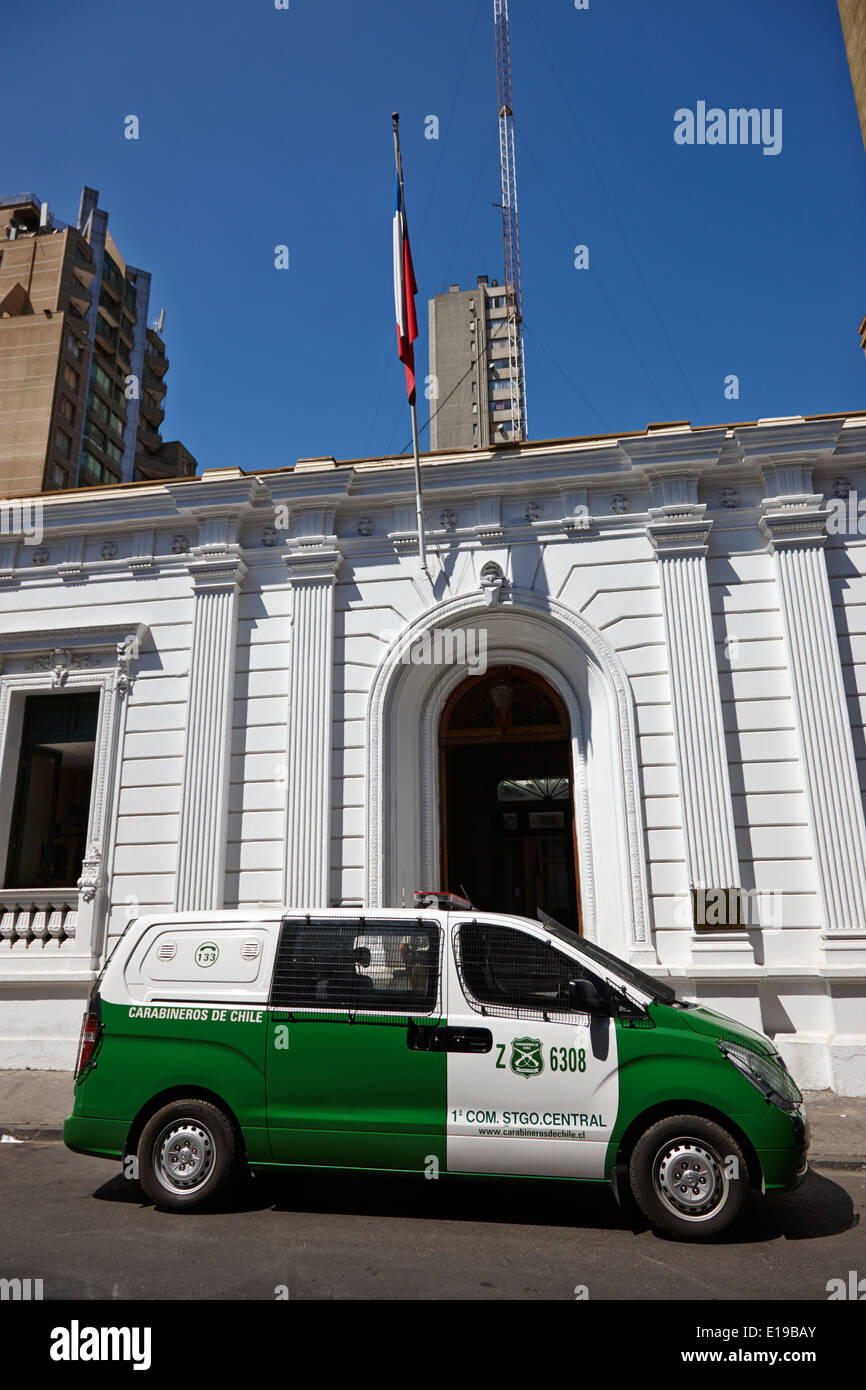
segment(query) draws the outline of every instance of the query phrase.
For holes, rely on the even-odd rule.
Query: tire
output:
[[[662,1119],[648,1128],[636,1143],[629,1161],[629,1181],[634,1198],[650,1225],[659,1232],[683,1240],[706,1241],[721,1235],[741,1217],[749,1199],[750,1183],[747,1160],[739,1143],[720,1125],[698,1116],[680,1115]]]
[[[181,1099],[164,1106],[151,1117],[142,1131],[137,1150],[139,1181],[144,1191],[159,1209],[177,1212],[200,1210],[212,1206],[220,1195],[225,1195],[237,1173],[240,1161],[239,1141],[231,1121],[217,1106],[199,1099]]]

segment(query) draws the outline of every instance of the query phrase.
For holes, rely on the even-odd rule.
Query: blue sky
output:
[[[116,0],[47,0],[4,15],[4,109],[16,113],[14,148],[4,152],[0,193],[35,190],[63,220],[75,221],[82,184],[98,187],[116,240],[127,259],[154,272],[153,308],[165,305],[169,371],[164,436],[183,439],[204,467],[273,468],[313,454],[345,458],[400,452],[410,440],[402,372],[396,357],[391,266],[393,179],[391,110],[400,110],[409,224],[419,286],[419,362],[426,371],[426,298],[451,283],[472,284],[480,272],[503,279],[492,0],[295,0],[282,12],[269,0],[148,0],[147,5],[118,5]],[[866,162],[835,4],[828,0],[729,0],[722,6],[683,0],[593,0],[579,12],[571,0],[510,0],[530,433],[536,439],[643,428],[649,421],[688,419],[697,424],[866,408],[866,368],[856,329],[866,310]],[[698,103],[783,109],[783,151],[766,157],[760,147],[676,145],[673,112]],[[140,140],[123,139],[123,119],[139,115]],[[290,270],[274,269],[275,245],[289,246]],[[590,248],[590,270],[573,268],[577,243]],[[439,116],[439,140],[425,140],[425,116]],[[739,376],[739,400],[724,399],[727,375]]]

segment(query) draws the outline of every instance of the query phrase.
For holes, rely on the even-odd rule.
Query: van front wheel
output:
[[[154,1114],[142,1130],[137,1152],[140,1185],[158,1208],[173,1211],[197,1210],[212,1204],[230,1182],[238,1164],[238,1145],[233,1126],[226,1115],[210,1102],[191,1099],[172,1102]]]
[[[657,1231],[682,1239],[705,1241],[714,1238],[733,1225],[741,1215],[749,1199],[750,1185],[747,1161],[738,1142],[717,1123],[697,1116],[681,1115],[661,1120],[647,1129],[635,1145],[629,1164],[629,1179],[633,1194],[644,1215]]]

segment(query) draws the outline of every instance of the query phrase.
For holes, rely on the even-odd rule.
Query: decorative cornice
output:
[[[680,503],[650,508],[646,530],[655,552],[659,558],[669,558],[679,555],[687,554],[703,556],[707,554],[709,537],[713,522],[706,517],[706,503]]]
[[[306,581],[333,582],[343,561],[343,554],[336,544],[328,546],[324,545],[296,546],[289,550],[284,556],[289,582],[293,584]]]
[[[195,479],[182,482],[179,486],[170,487],[169,493],[176,519],[185,518],[201,527],[211,520],[248,514],[256,503],[266,495],[261,479],[254,475],[245,476],[238,470],[212,470],[211,474],[206,473]]]
[[[146,575],[152,572],[155,566],[155,532],[152,528],[134,532],[131,537],[133,551],[125,560],[134,575]]]
[[[19,543],[18,539],[4,541],[0,546],[0,587],[9,587],[19,582],[15,567]]]
[[[727,429],[723,426],[697,432],[687,425],[652,429],[643,435],[620,439],[619,446],[634,470],[642,470],[646,478],[659,487],[683,479],[691,480],[703,471],[717,467],[726,439]]]
[[[7,656],[25,656],[32,652],[38,653],[56,648],[83,649],[90,652],[112,649],[116,651],[119,643],[133,642],[137,653],[148,633],[148,627],[144,624],[115,623],[108,625],[86,625],[52,629],[30,630],[18,633],[6,633],[0,637],[0,661]]]
[[[196,547],[191,553],[188,568],[196,593],[217,590],[239,590],[248,571],[248,567],[241,554],[239,547],[218,548],[214,547]]]
[[[394,547],[398,554],[412,554],[418,552],[418,538],[417,531],[404,531],[400,532],[390,532],[389,539]]]
[[[501,511],[501,495],[492,497],[479,498],[477,504],[477,521],[473,532],[481,544],[488,544],[501,540],[504,534]]]
[[[85,561],[85,542],[86,538],[84,534],[79,534],[68,537],[64,552],[64,559],[57,565],[57,573],[63,582],[80,582],[88,577]]]
[[[813,467],[819,458],[832,452],[836,446],[845,423],[844,417],[821,417],[809,420],[799,416],[794,416],[734,427],[734,433],[744,459],[753,465],[769,468],[793,466]]]
[[[759,530],[767,538],[770,554],[783,548],[799,545],[824,546],[827,537],[826,522],[830,512],[821,494],[805,493],[765,498],[761,503],[761,515],[758,522]]]

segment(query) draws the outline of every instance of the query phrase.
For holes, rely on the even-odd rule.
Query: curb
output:
[[[850,1171],[858,1172],[866,1169],[866,1158],[862,1157],[842,1158],[825,1158],[809,1156],[809,1169],[818,1167],[831,1170]]]
[[[0,1123],[0,1138],[10,1138],[21,1141],[46,1142],[62,1142],[63,1138],[62,1128],[36,1127],[14,1125],[8,1126]]]
[[[14,1125],[8,1126],[0,1123],[0,1136],[26,1142],[63,1143],[63,1133],[61,1128],[37,1127]],[[866,1171],[866,1156],[838,1157],[809,1156],[809,1168],[821,1168],[829,1170],[855,1172]]]

